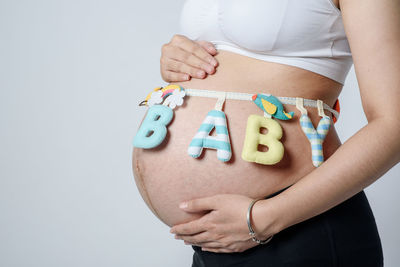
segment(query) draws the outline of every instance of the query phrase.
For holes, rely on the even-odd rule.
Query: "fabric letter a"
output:
[[[202,154],[203,148],[209,148],[217,150],[217,158],[222,161],[226,162],[230,160],[232,152],[231,151],[231,146],[227,126],[225,113],[223,111],[215,110],[211,110],[207,115],[196,134],[193,138],[189,146],[188,150],[188,154],[194,158],[198,158]],[[214,126],[216,131],[216,136],[211,136],[209,135]]]

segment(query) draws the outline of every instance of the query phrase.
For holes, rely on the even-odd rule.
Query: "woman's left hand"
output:
[[[186,223],[173,226],[170,232],[176,234],[176,238],[184,240],[186,245],[193,245],[200,246],[204,251],[232,253],[233,252],[242,252],[258,245],[251,238],[247,224],[247,211],[252,199],[243,195],[227,194],[220,194],[214,196],[196,199],[186,202],[186,206],[180,206],[184,211],[193,213],[210,211],[198,219]],[[255,205],[252,212],[253,222],[255,214]]]

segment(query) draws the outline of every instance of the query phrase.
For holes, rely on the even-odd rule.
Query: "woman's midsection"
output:
[[[283,130],[282,142],[284,146],[284,155],[281,161],[274,165],[263,165],[246,161],[241,158],[248,116],[252,114],[263,115],[262,111],[251,101],[234,100],[226,99],[223,110],[226,115],[232,154],[230,161],[224,162],[217,160],[217,150],[204,148],[200,158],[192,158],[187,152],[189,144],[209,111],[215,108],[216,99],[212,98],[186,96],[184,105],[174,109],[174,118],[168,126],[168,134],[161,145],[152,149],[133,149],[133,166],[136,183],[143,198],[155,214],[168,226],[189,221],[202,215],[190,213],[179,210],[178,206],[181,201],[224,193],[241,194],[253,198],[264,197],[296,182],[314,169],[311,158],[311,145],[301,128],[299,122],[299,112],[295,106],[284,105],[286,112],[294,111],[294,118],[287,121],[278,120]],[[310,99],[320,99],[332,107],[341,89],[341,85],[320,75],[296,68],[280,64],[264,62],[221,50],[215,58],[220,62],[216,73],[205,78],[175,83],[185,88],[191,88],[221,91],[234,91],[252,93],[268,93],[278,96],[304,97]],[[332,124],[323,144],[325,160],[341,145],[335,129]],[[307,108],[308,114],[315,126],[320,119],[316,108]]]

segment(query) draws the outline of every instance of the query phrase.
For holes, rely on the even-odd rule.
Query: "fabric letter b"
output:
[[[135,147],[148,149],[153,148],[161,144],[167,134],[167,130],[166,126],[169,124],[173,117],[173,110],[169,107],[162,105],[154,105],[150,107],[146,116],[134,139],[133,144]]]
[[[284,146],[279,140],[282,136],[283,132],[281,127],[278,122],[272,119],[257,115],[249,115],[246,130],[246,134],[243,148],[242,153],[242,159],[251,162],[255,162],[260,164],[271,165],[278,163],[282,159],[284,152]],[[258,144],[264,145],[268,147],[268,151],[264,152],[258,151]],[[260,128],[264,127],[268,129],[268,133],[264,134],[260,133]]]

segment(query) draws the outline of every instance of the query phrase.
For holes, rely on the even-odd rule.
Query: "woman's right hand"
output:
[[[162,52],[160,60],[160,69],[161,75],[164,81],[169,82],[187,81],[192,77],[201,79],[206,77],[206,73],[211,74],[215,73],[215,68],[218,64],[214,57],[217,52],[213,44],[209,42],[201,40],[202,41],[194,41],[183,35],[175,34],[169,43],[163,45],[161,50]]]

